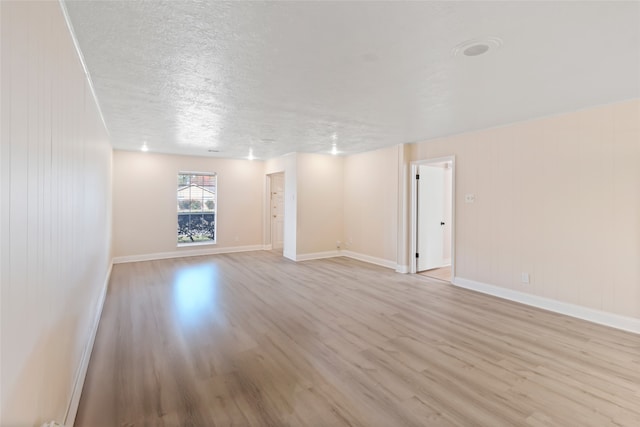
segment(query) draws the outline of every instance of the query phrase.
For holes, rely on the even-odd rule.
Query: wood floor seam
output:
[[[147,426],[383,426],[640,426],[640,336],[460,288],[419,275],[400,275],[388,269],[344,257],[291,263],[273,250],[115,264],[75,424],[80,427]]]

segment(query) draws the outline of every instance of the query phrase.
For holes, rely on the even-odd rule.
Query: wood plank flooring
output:
[[[451,266],[447,266],[445,267],[437,268],[420,272],[419,274],[427,277],[437,279],[448,282],[451,282],[451,277],[452,273],[451,270]]]
[[[397,274],[390,270],[344,258],[295,263],[266,251],[115,265],[75,426],[131,426],[640,426],[640,336],[487,296],[417,276]]]

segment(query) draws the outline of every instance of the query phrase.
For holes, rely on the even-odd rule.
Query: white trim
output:
[[[283,251],[283,257],[287,258],[293,261],[297,261],[296,254],[288,251]]]
[[[271,250],[273,249],[272,244],[264,244],[262,249],[265,250]]]
[[[303,261],[319,259],[323,259],[337,257],[341,256],[340,250],[331,250],[333,251],[328,251],[312,253],[302,254],[296,255],[295,261]]]
[[[264,246],[261,244],[259,245],[254,245],[230,247],[220,247],[192,250],[184,250],[168,252],[145,254],[116,257],[112,261],[115,264],[156,260],[187,257],[207,255],[253,251],[263,250]]]
[[[416,213],[417,207],[417,183],[415,177],[418,172],[419,165],[424,165],[451,161],[452,176],[451,189],[451,256],[450,261],[452,278],[455,276],[456,233],[456,164],[455,155],[441,157],[417,160],[411,162],[411,174],[410,179],[411,183],[410,204],[410,236],[411,250],[409,256],[409,272],[413,274],[417,272],[417,260],[415,256],[417,249],[416,233],[417,227],[417,217]]]
[[[202,246],[216,245],[216,244],[215,240],[209,240],[207,241],[188,242],[182,243],[177,243],[176,247],[179,248],[195,247]]]
[[[82,67],[100,118],[108,136],[111,136],[102,112],[102,109],[98,100],[92,80],[90,75],[83,55],[76,37],[75,32],[68,13],[64,0],[57,0],[61,9],[65,21],[75,49]]]
[[[634,333],[640,334],[640,318],[629,317],[563,302],[518,291],[459,277],[454,277],[452,283],[456,286],[468,289],[524,304],[599,324]]]
[[[398,264],[396,267],[396,271],[397,273],[406,274],[410,272],[410,266],[408,265],[402,265]]]
[[[75,421],[88,368],[103,309],[106,297],[113,265],[113,261],[109,266],[102,287],[98,300],[96,310],[91,327],[89,339],[84,349],[75,379],[70,401],[65,416],[64,426],[73,426]]]
[[[350,251],[348,250],[340,251],[340,256],[343,256],[361,261],[369,263],[396,270],[397,266],[396,261],[392,261],[380,258],[375,257],[368,255]]]
[[[410,273],[415,274],[417,271],[417,263],[415,255],[417,251],[417,199],[417,183],[416,176],[420,166],[415,162],[411,162],[410,169],[410,225],[409,229],[410,239],[410,248],[409,259]]]
[[[328,251],[295,255],[285,253],[283,256],[297,262],[302,261],[340,257],[342,256],[392,269],[398,271],[401,267],[396,264],[396,262],[359,253],[347,250],[331,250],[333,251]],[[404,270],[398,272],[407,272],[408,266],[404,266]]]
[[[195,171],[179,170],[178,173],[180,175],[200,175],[213,176],[217,177],[217,172],[207,172]],[[217,179],[216,181],[216,195],[217,193]]]

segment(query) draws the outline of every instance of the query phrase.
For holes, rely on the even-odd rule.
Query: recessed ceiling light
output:
[[[499,37],[489,36],[488,37],[478,38],[465,41],[457,45],[452,51],[452,55],[457,56],[463,55],[470,57],[479,56],[488,53],[501,47],[503,43]]]
[[[481,55],[487,52],[490,48],[488,45],[480,43],[481,44],[476,44],[469,47],[464,50],[463,53],[466,56],[476,56]]]
[[[141,148],[141,151],[146,152],[149,150],[149,149],[146,142],[144,142]]]
[[[253,154],[253,150],[251,148],[249,151],[248,160],[254,160],[255,158]]]
[[[332,147],[331,153],[332,155],[336,155],[338,154],[337,147],[335,144]]]

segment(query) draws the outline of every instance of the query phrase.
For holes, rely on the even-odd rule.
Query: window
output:
[[[216,243],[217,180],[216,174],[211,174],[182,172],[178,174],[177,185],[177,244],[208,243]]]

